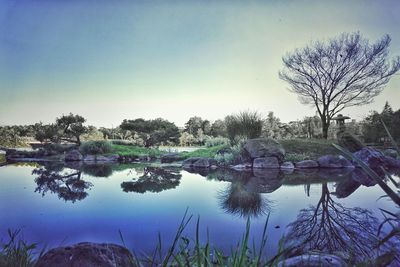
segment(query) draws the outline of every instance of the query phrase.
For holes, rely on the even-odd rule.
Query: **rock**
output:
[[[285,162],[281,164],[280,168],[286,170],[294,169],[295,167],[293,163],[291,162]]]
[[[295,163],[295,167],[298,168],[302,169],[305,168],[303,169],[312,168],[318,168],[319,166],[318,162],[314,160],[305,160]]]
[[[354,153],[353,154],[353,155],[368,165],[370,168],[379,173],[383,173],[382,172],[380,168],[382,167],[389,168],[400,168],[400,160],[394,159],[395,158],[385,156],[383,153],[375,149],[367,147],[366,147]],[[355,161],[353,165],[358,165]]]
[[[335,255],[319,253],[308,253],[306,254],[305,254],[289,258],[282,261],[278,262],[277,266],[281,267],[285,266],[286,267],[295,267],[299,266],[318,267],[323,267],[327,266],[332,267],[337,267],[348,266],[344,260],[339,257]]]
[[[273,139],[267,138],[258,138],[256,139],[251,139],[247,140],[243,147],[244,149],[249,155],[252,159],[264,157],[274,157],[278,158],[279,162],[282,162],[284,158],[285,154],[285,150],[284,149],[280,143]]]
[[[72,150],[66,154],[65,159],[65,161],[81,161],[83,158],[82,154],[78,150],[74,149],[76,150]]]
[[[196,168],[208,168],[212,166],[212,165],[216,165],[216,161],[215,163],[212,159],[204,158],[200,158],[200,159],[193,163],[193,167]]]
[[[253,176],[257,178],[262,178],[262,179],[267,181],[270,180],[275,180],[280,178],[280,170],[278,169],[253,169]]]
[[[162,155],[160,159],[161,161],[161,163],[170,163],[181,160],[182,158],[182,156],[178,153],[169,153]]]
[[[198,157],[191,157],[193,158],[189,158],[183,161],[182,164],[183,167],[188,168],[193,167],[193,164],[200,159],[202,158]]]
[[[36,267],[45,267],[49,266],[68,267],[80,266],[91,267],[132,266],[132,261],[133,257],[129,250],[121,246],[113,244],[98,244],[85,242],[70,246],[52,249],[39,258],[35,266]]]
[[[319,167],[324,168],[350,168],[355,166],[348,160],[342,156],[326,155],[321,157],[318,160]]]
[[[278,159],[275,157],[263,157],[261,158],[255,158],[253,162],[253,168],[260,169],[277,169],[280,167]]]
[[[397,159],[399,155],[397,151],[394,149],[387,149],[383,151],[383,153],[385,156],[390,157],[396,159]]]

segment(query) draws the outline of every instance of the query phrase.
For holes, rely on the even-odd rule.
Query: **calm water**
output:
[[[278,240],[287,233],[293,243],[302,240],[308,249],[337,250],[343,240],[349,243],[355,241],[368,247],[371,243],[371,236],[356,233],[375,231],[383,218],[379,208],[397,212],[397,207],[386,198],[380,198],[384,193],[367,178],[348,171],[320,172],[315,171],[289,174],[278,173],[274,171],[254,173],[218,172],[198,174],[179,169],[150,167],[138,164],[123,165],[77,166],[26,164],[14,164],[0,168],[0,235],[5,239],[7,229],[22,229],[25,239],[51,247],[84,241],[121,243],[118,231],[122,232],[127,246],[139,252],[150,253],[155,247],[159,231],[166,245],[170,242],[187,207],[195,217],[184,233],[193,238],[196,218],[200,216],[202,241],[206,239],[207,227],[212,245],[228,252],[242,236],[248,216],[251,220],[251,234],[257,243],[263,230],[266,214],[270,212],[268,231],[268,255],[276,252]]]

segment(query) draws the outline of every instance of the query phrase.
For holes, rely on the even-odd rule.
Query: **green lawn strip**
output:
[[[333,140],[313,139],[290,139],[288,140],[279,140],[286,152],[286,159],[290,161],[299,161],[309,159],[316,159],[324,155],[330,155],[328,154],[337,155],[338,151],[332,146]]]

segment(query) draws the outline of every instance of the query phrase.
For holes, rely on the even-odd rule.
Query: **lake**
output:
[[[156,246],[158,232],[162,237],[165,247],[170,243],[186,210],[194,216],[184,233],[194,239],[197,216],[200,216],[200,229],[201,240],[205,241],[209,232],[210,243],[226,252],[236,245],[245,230],[247,218],[251,220],[251,235],[258,244],[269,213],[268,238],[266,255],[270,256],[277,252],[279,240],[286,234],[290,243],[301,241],[303,248],[326,251],[345,249],[353,242],[361,243],[360,253],[371,251],[372,235],[384,218],[380,209],[397,212],[397,206],[387,198],[380,198],[384,193],[381,188],[359,172],[347,170],[317,170],[289,173],[271,170],[267,171],[249,172],[217,171],[196,173],[171,166],[163,168],[156,166],[137,164],[91,165],[64,165],[60,163],[47,163],[43,165],[35,163],[20,163],[0,167],[0,233],[3,240],[7,238],[7,229],[22,229],[24,239],[50,248],[84,241],[121,243],[120,230],[128,248],[133,249],[139,254],[149,254]]]

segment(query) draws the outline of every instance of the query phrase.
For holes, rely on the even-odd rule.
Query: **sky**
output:
[[[74,0],[12,1],[0,0],[0,125],[19,124],[29,124],[41,121],[45,123],[52,122],[62,114],[76,113],[85,117],[90,125],[112,127],[119,125],[123,119],[145,118],[149,119],[161,117],[172,121],[181,126],[192,116],[199,116],[213,121],[243,110],[255,110],[265,115],[272,110],[283,122],[287,122],[315,114],[315,109],[301,104],[296,95],[289,91],[287,83],[279,79],[278,73],[282,66],[282,56],[313,41],[329,39],[342,33],[359,31],[373,43],[387,33],[392,37],[390,56],[400,55],[400,1],[175,1],[114,1]],[[386,100],[396,109],[400,108],[400,75],[395,75],[372,104],[346,109],[342,113],[358,120],[362,119],[372,110],[381,110]]]

